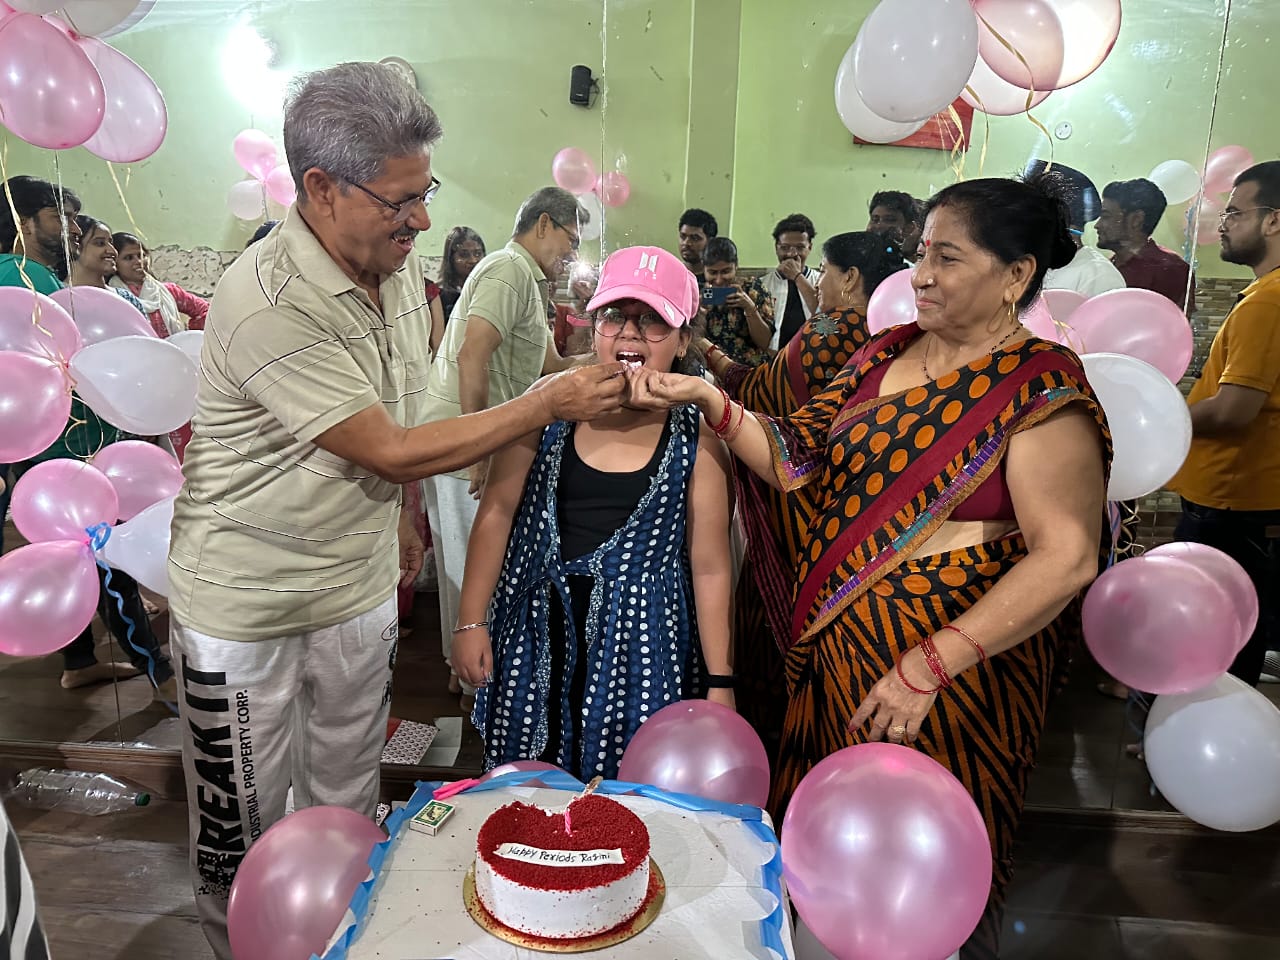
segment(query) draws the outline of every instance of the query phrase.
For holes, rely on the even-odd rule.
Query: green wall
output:
[[[976,119],[973,147],[956,170],[945,152],[854,145],[834,113],[832,87],[836,66],[875,0],[482,0],[467,5],[448,0],[295,0],[246,2],[161,0],[142,25],[112,41],[156,78],[170,105],[170,135],[154,158],[117,171],[136,223],[154,243],[235,248],[253,229],[226,212],[225,192],[242,175],[231,154],[232,138],[251,125],[279,138],[279,93],[287,76],[342,60],[402,56],[417,68],[421,88],[440,114],[446,131],[434,165],[445,186],[432,208],[433,230],[418,241],[422,254],[437,253],[447,228],[462,221],[479,229],[493,248],[506,239],[519,200],[550,179],[550,160],[559,148],[573,144],[596,154],[601,170],[622,169],[633,183],[630,203],[608,214],[605,244],[674,243],[675,221],[685,205],[706,206],[739,244],[744,263],[772,263],[771,226],[781,215],[800,210],[814,218],[821,236],[866,225],[866,201],[877,188],[899,188],[924,196],[959,176],[1015,174],[1031,156],[1046,156],[1049,141],[1026,117]],[[1269,0],[1233,0],[1221,81],[1217,86],[1227,0],[1126,0],[1121,39],[1103,68],[1075,87],[1054,94],[1033,114],[1051,131],[1069,122],[1072,135],[1053,141],[1053,158],[1088,172],[1098,182],[1143,175],[1165,158],[1202,164],[1207,148],[1242,142],[1261,160],[1280,154],[1274,95],[1278,71],[1269,42],[1280,22],[1280,8]],[[76,148],[55,157],[7,137],[6,170],[61,178],[82,192],[88,209],[122,228],[129,222],[104,163]],[[602,94],[590,110],[567,103],[569,68],[584,62],[602,79]],[[235,43],[251,26],[275,45],[270,69],[236,60]],[[1184,205],[1170,209],[1157,237],[1175,249],[1183,246]],[[1238,275],[1208,246],[1200,249],[1202,275]]]

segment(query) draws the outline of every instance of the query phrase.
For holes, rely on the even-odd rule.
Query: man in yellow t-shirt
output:
[[[1273,632],[1277,590],[1280,586],[1280,161],[1269,161],[1252,166],[1237,177],[1219,228],[1222,260],[1251,267],[1256,279],[1243,292],[1213,341],[1205,367],[1188,398],[1193,427],[1193,444],[1183,467],[1168,485],[1182,496],[1182,512],[1174,539],[1204,543],[1229,554],[1245,568],[1258,591],[1260,612],[1257,627],[1229,671],[1247,683],[1257,685],[1266,652],[1280,644]]]
[[[282,816],[291,783],[297,806],[340,805],[371,816],[375,811],[397,639],[396,584],[421,565],[421,546],[400,509],[401,485],[476,462],[517,438],[559,419],[587,420],[621,408],[623,365],[603,364],[567,373],[538,390],[474,415],[424,422],[429,330],[421,262],[413,253],[415,236],[431,227],[427,207],[439,186],[430,169],[441,127],[432,109],[399,76],[378,64],[348,63],[302,77],[285,107],[284,143],[299,197],[278,228],[244,253],[220,280],[208,315],[193,434],[183,466],[184,485],[175,501],[169,562],[172,654],[178,668],[193,880],[201,923],[219,960],[231,960],[226,924],[227,894],[247,847]]]

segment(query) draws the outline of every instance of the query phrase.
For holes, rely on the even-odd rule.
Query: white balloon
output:
[[[1185,694],[1168,694],[1157,697],[1149,713],[1144,740],[1146,763],[1157,788],[1176,809],[1196,822],[1215,829],[1234,832],[1258,830],[1280,821],[1280,711],[1261,693],[1227,673],[1203,689]]]
[[[164,596],[168,595],[167,561],[175,497],[170,497],[154,503],[126,522],[115,527],[102,551],[103,558],[109,566],[124,571],[149,590]]]
[[[605,212],[599,198],[594,191],[590,191],[577,197],[580,204],[590,214],[590,219],[579,225],[579,231],[580,241],[589,242],[599,239],[603,232],[605,217]]]
[[[171,335],[168,339],[169,343],[179,347],[199,368],[200,364],[200,358],[204,337],[204,330],[185,330]]]
[[[239,181],[230,188],[227,198],[228,209],[239,219],[248,220],[256,220],[265,215],[265,188],[262,182],[255,179]]]
[[[1031,91],[1017,87],[1000,77],[980,56],[960,97],[971,106],[991,116],[1011,116],[1028,112],[1028,97],[1033,109],[1047,98],[1051,91],[1038,90],[1031,96]]]
[[[20,12],[39,14],[51,13],[60,6],[63,0],[5,0],[7,5]]]
[[[77,381],[75,390],[94,412],[113,425],[141,436],[153,436],[167,433],[187,423],[194,413],[198,372],[195,364],[181,348],[165,340],[138,336],[126,336],[87,346],[72,357],[70,368]]]
[[[1147,177],[1161,189],[1168,203],[1177,204],[1189,201],[1201,191],[1201,180],[1196,168],[1186,161],[1174,159],[1165,161],[1157,165]]]
[[[138,21],[147,11],[138,12],[138,8],[144,5],[138,0],[66,0],[59,11],[59,16],[69,24],[75,32],[83,35],[98,36],[118,31],[112,29],[121,26],[128,20]],[[148,9],[154,4],[153,0],[145,4]]]
[[[1173,477],[1185,459],[1191,444],[1191,421],[1186,403],[1177,387],[1155,367],[1134,358],[1112,353],[1095,353],[1081,357],[1088,378],[1107,417],[1112,435],[1114,455],[1107,497],[1111,500],[1132,500],[1155,491]]]
[[[893,143],[910,136],[923,127],[926,121],[897,122],[878,115],[865,104],[854,83],[853,60],[854,49],[852,45],[843,58],[836,75],[834,93],[837,112],[846,129],[859,138],[874,143]]]
[[[882,0],[863,22],[853,46],[853,76],[858,92],[870,111],[890,121],[904,122],[925,120],[951,104],[960,94],[972,73],[978,56],[979,28],[969,0]]]

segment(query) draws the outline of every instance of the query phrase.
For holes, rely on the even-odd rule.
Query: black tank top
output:
[[[651,485],[670,440],[672,418],[668,415],[660,439],[648,463],[640,470],[629,472],[611,472],[599,471],[582,461],[577,453],[575,444],[576,426],[566,437],[560,470],[557,513],[561,539],[561,558],[575,559],[592,553],[626,523]]]

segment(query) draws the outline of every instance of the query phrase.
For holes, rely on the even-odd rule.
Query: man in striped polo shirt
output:
[[[179,673],[193,878],[201,921],[219,959],[230,960],[225,903],[236,870],[249,845],[282,816],[290,783],[298,806],[339,805],[374,814],[397,638],[395,585],[421,565],[421,546],[400,517],[401,484],[474,463],[514,439],[558,419],[588,419],[619,408],[623,391],[620,363],[582,368],[496,409],[424,425],[422,394],[429,362],[429,319],[414,238],[431,225],[426,207],[440,186],[431,173],[432,151],[442,132],[434,111],[399,76],[376,64],[349,63],[301,77],[286,104],[283,139],[299,197],[280,225],[230,267],[217,287],[207,322],[194,433],[184,464],[185,484],[175,503],[169,564],[173,654]]]

